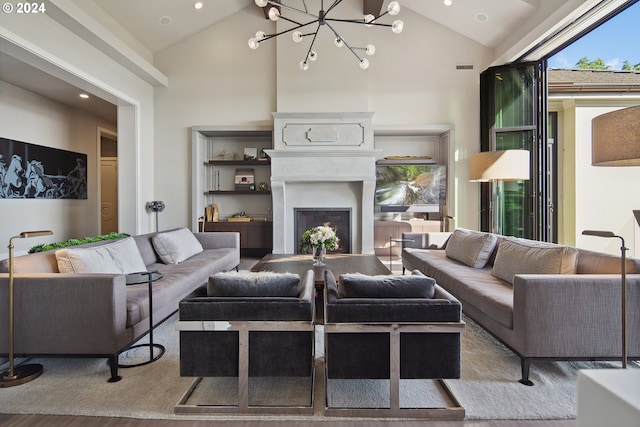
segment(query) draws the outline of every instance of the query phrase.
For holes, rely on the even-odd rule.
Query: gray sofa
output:
[[[576,248],[459,229],[454,232],[444,247],[433,246],[427,233],[405,233],[403,237],[414,241],[406,243],[402,253],[403,269],[418,270],[435,279],[438,284],[461,301],[464,314],[474,320],[507,346],[521,358],[522,384],[533,385],[529,379],[530,361],[536,359],[571,360],[613,360],[621,358],[621,262],[619,257]],[[637,332],[640,328],[640,259],[628,258],[626,263],[627,277],[627,345],[629,358],[640,358],[640,336]]]
[[[14,347],[16,355],[57,355],[91,357],[108,357],[111,369],[111,381],[118,381],[118,355],[129,347],[149,331],[149,301],[147,284],[126,286],[126,274],[75,272],[60,273],[55,250],[14,257],[15,310],[15,324]],[[164,277],[153,284],[153,323],[157,326],[178,309],[179,302],[207,283],[209,276],[218,272],[237,268],[240,261],[239,233],[233,232],[192,233],[186,229],[179,229],[198,241],[202,248],[200,252],[176,264],[164,263],[152,241],[157,234],[166,237],[179,230],[133,236],[133,240],[141,258],[143,270],[161,272]],[[0,302],[8,301],[8,260],[1,260],[0,265]],[[4,326],[0,330],[0,354],[8,354],[8,330]],[[101,242],[75,246],[71,249],[107,249],[114,241]],[[0,324],[6,325],[8,318],[7,304],[0,304]],[[119,259],[116,264],[132,262],[128,259]]]

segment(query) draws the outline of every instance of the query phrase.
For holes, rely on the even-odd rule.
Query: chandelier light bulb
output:
[[[392,32],[396,34],[398,34],[402,33],[404,24],[402,20],[397,20],[392,23]]]
[[[269,14],[269,19],[273,21],[277,21],[280,17],[280,12],[276,7],[272,7],[269,11],[268,16]]]
[[[400,11],[400,6],[398,2],[396,1],[391,1],[393,2],[389,3],[387,10],[390,15],[397,15]],[[444,2],[449,1],[449,2],[452,0],[444,0],[446,1]]]
[[[343,0],[334,0],[328,10],[324,10],[324,0],[320,4],[320,9],[316,15],[307,8],[306,0],[301,1],[303,7],[285,4],[283,0],[253,0],[256,5],[266,11],[268,19],[275,22],[280,19],[296,25],[276,32],[272,34],[268,34],[263,31],[256,32],[254,37],[248,39],[248,44],[251,49],[258,49],[262,42],[289,33],[295,43],[300,43],[306,40],[311,40],[307,47],[307,56],[298,64],[301,71],[305,71],[309,69],[310,62],[317,61],[318,57],[316,41],[319,32],[326,27],[330,29],[332,34],[334,45],[339,48],[345,46],[356,59],[361,69],[365,70],[369,68],[370,63],[367,57],[375,54],[377,48],[372,43],[362,47],[355,47],[350,45],[348,38],[344,39],[332,26],[332,22],[344,22],[367,27],[390,27],[393,33],[398,34],[403,33],[404,25],[403,20],[396,20],[389,24],[390,20],[385,23],[380,23],[385,15],[397,16],[401,11],[400,1],[386,0],[387,7],[379,14],[365,14],[362,18],[348,19],[339,19],[332,17],[327,17],[331,12]],[[289,17],[289,11],[307,15],[310,19],[306,21],[299,22]],[[315,28],[305,32],[301,30],[312,24]],[[447,6],[452,4],[453,0],[441,0]],[[380,1],[376,3],[384,3]]]
[[[250,48],[254,50],[259,48],[259,43],[257,39],[255,38],[251,38],[248,40],[248,44]]]
[[[375,20],[375,16],[371,14],[368,14],[367,16],[366,14],[364,18],[365,26],[370,27],[372,27],[372,23],[371,25],[370,23]]]

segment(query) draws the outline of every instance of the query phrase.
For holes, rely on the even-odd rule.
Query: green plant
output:
[[[54,249],[58,249],[71,246],[83,244],[108,240],[115,240],[131,236],[125,233],[120,233],[112,232],[105,235],[101,235],[93,237],[86,237],[79,239],[70,239],[66,241],[62,242],[58,242],[47,244],[40,244],[32,247],[28,252],[33,253],[46,251]]]

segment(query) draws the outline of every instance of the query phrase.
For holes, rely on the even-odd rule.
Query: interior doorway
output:
[[[118,232],[118,169],[117,134],[113,132],[103,129],[99,129],[99,148],[100,178],[100,214],[101,234],[107,234],[111,232]]]

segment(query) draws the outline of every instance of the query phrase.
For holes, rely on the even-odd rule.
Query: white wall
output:
[[[97,127],[115,131],[116,125],[81,111],[68,107],[0,80],[0,137],[87,154],[88,188],[88,198],[83,200],[7,199],[0,199],[0,259],[6,258],[9,238],[23,231],[49,229],[55,232],[53,236],[14,241],[16,254],[24,251],[36,244],[66,240],[73,237],[83,237],[99,233],[100,222],[97,151]]]
[[[640,208],[640,191],[637,191],[637,185],[640,181],[640,167],[599,167],[591,166],[591,120],[597,116],[621,108],[609,106],[586,106],[576,110],[576,183],[576,246],[588,248],[620,255],[620,240],[583,236],[579,234],[585,229],[593,229],[611,231],[625,238],[631,257],[640,255],[634,241],[634,231],[637,226],[631,210]]]
[[[202,215],[190,212],[190,127],[196,125],[272,125],[271,112],[318,112],[373,111],[374,126],[410,126],[450,123],[455,127],[456,145],[452,150],[457,163],[455,167],[458,203],[464,211],[455,213],[457,225],[477,229],[478,185],[467,182],[466,160],[469,154],[479,150],[479,74],[490,63],[492,51],[404,8],[401,17],[405,22],[405,32],[396,36],[387,29],[355,27],[342,35],[353,34],[353,44],[360,47],[373,42],[377,48],[367,72],[360,69],[354,57],[343,48],[338,50],[330,40],[318,37],[317,48],[319,59],[304,73],[298,67],[306,41],[296,46],[288,36],[266,42],[256,51],[248,48],[247,41],[257,30],[272,31],[273,23],[265,20],[261,10],[252,5],[227,19],[155,55],[154,65],[169,78],[169,87],[155,89],[155,166],[156,198],[167,202],[167,208],[163,214],[163,227],[184,226],[192,222],[192,215]],[[473,64],[474,71],[455,71],[456,64]]]
[[[119,180],[119,220],[120,230],[135,234],[154,230],[153,214],[145,210],[146,201],[154,200],[153,161],[154,144],[153,137],[153,87],[140,78],[60,23],[56,19],[66,22],[76,15],[42,14],[26,16],[15,14],[3,14],[0,24],[0,50],[97,96],[119,105],[118,122]],[[30,214],[19,210],[12,213],[13,217]],[[71,11],[71,7],[63,1],[59,8]],[[96,234],[100,231],[98,226],[91,234]],[[30,20],[28,26],[23,18]]]
[[[560,186],[563,194],[568,195],[563,200],[565,204],[560,214],[566,227],[562,234],[566,236],[575,236],[574,244],[578,247],[620,255],[620,239],[602,238],[580,235],[585,229],[610,231],[623,237],[629,250],[628,256],[640,257],[640,247],[637,243],[640,231],[631,210],[640,208],[640,193],[636,188],[640,180],[640,167],[613,167],[591,166],[591,121],[596,116],[628,106],[637,105],[637,101],[629,100],[604,101],[603,100],[565,100],[563,115],[565,128],[561,145],[564,156],[562,166],[564,181]],[[573,242],[562,242],[569,245]]]

